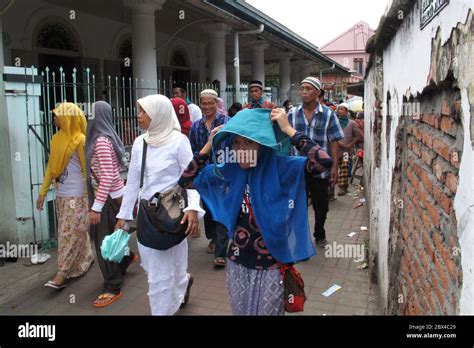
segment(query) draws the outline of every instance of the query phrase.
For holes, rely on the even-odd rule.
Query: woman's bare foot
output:
[[[60,285],[64,284],[66,280],[65,278],[58,273],[52,280],[55,284]]]

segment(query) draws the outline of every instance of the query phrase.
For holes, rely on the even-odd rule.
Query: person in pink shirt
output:
[[[93,116],[88,122],[86,143],[87,165],[90,210],[89,219],[91,226],[91,235],[94,241],[99,265],[104,279],[104,290],[94,303],[94,307],[99,308],[106,307],[120,298],[123,294],[121,290],[122,278],[130,264],[138,260],[138,256],[132,253],[124,258],[120,264],[103,260],[100,249],[104,238],[114,232],[116,221],[116,216],[121,206],[124,189],[124,181],[121,177],[120,172],[121,167],[128,164],[123,144],[117,133],[113,124],[112,109],[108,103],[101,101],[93,104]]]
[[[339,121],[344,133],[344,138],[339,141],[339,154],[338,169],[339,173],[337,182],[339,189],[338,196],[343,196],[347,193],[349,182],[349,163],[354,152],[354,146],[364,137],[355,122],[349,118],[349,106],[345,102],[339,105],[337,112]]]

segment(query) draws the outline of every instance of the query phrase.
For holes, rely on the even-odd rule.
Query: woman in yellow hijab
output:
[[[44,285],[48,288],[61,289],[65,287],[67,279],[81,276],[88,271],[93,261],[93,256],[88,231],[88,206],[85,181],[86,176],[85,143],[85,137],[87,122],[84,114],[77,105],[70,103],[63,103],[53,110],[55,126],[60,129],[53,137],[51,143],[51,151],[45,174],[36,205],[38,210],[43,210],[45,198],[52,182],[54,182],[55,188],[58,224],[58,270],[56,276]]]

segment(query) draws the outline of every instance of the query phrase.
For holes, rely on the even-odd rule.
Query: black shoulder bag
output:
[[[188,221],[181,225],[181,221],[184,215],[183,209],[188,205],[186,190],[178,185],[163,193],[155,193],[150,200],[140,199],[137,221],[137,236],[139,243],[147,247],[159,250],[167,250],[181,243],[187,236],[185,232],[188,226]],[[144,141],[141,170],[140,189],[143,187],[147,150],[148,144]]]

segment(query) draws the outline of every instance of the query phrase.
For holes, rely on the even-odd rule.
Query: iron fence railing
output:
[[[81,77],[75,67],[70,74],[59,68],[58,72],[46,68],[41,72],[42,80],[42,102],[41,109],[44,113],[44,138],[49,148],[49,142],[54,132],[52,111],[57,104],[66,101],[73,102],[79,106],[87,116],[91,116],[93,103],[100,100],[106,101],[112,106],[116,130],[126,146],[132,145],[134,140],[140,133],[137,121],[136,101],[139,97],[151,94],[161,94],[172,98],[173,81],[169,80],[146,81],[123,76],[95,76],[89,68],[83,69]],[[188,98],[195,103],[199,103],[199,93],[204,89],[216,87],[212,84],[204,83],[190,83],[186,84]]]

